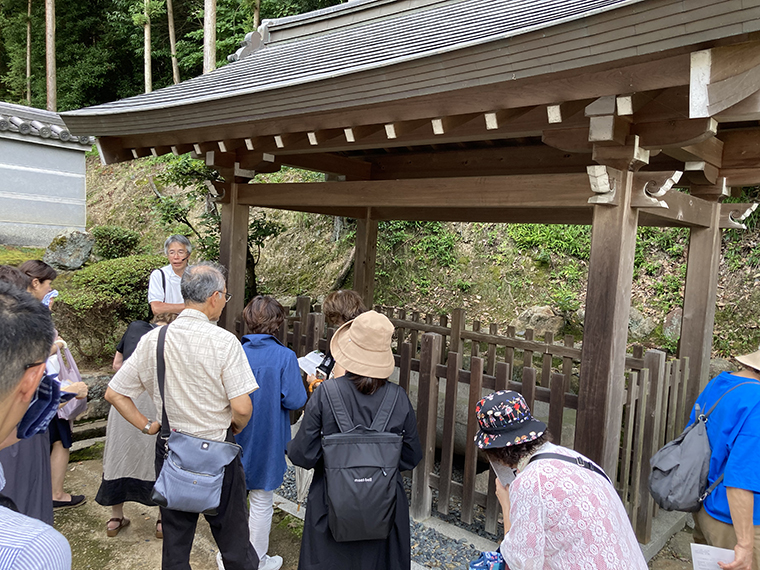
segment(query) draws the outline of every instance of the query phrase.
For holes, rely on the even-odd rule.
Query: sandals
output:
[[[156,521],[156,526],[155,535],[157,539],[163,539],[162,522],[161,518]],[[159,525],[161,525],[161,527],[159,530]]]
[[[107,537],[115,537],[119,534],[120,530],[130,525],[130,520],[125,517],[121,518],[111,518],[108,523],[115,522],[119,523],[117,527],[113,528],[109,528],[107,524]]]

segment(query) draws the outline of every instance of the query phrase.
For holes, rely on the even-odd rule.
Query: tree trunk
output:
[[[47,110],[52,111],[57,111],[56,61],[55,38],[55,0],[46,0],[46,75],[47,97]]]
[[[32,0],[28,0],[27,36],[26,53],[26,80],[27,102],[31,107],[31,24]]]
[[[204,74],[214,70],[216,66],[216,0],[205,0],[204,7],[204,45],[203,72]]]
[[[174,84],[178,84],[180,81],[180,76],[176,51],[176,40],[174,22],[172,0],[167,0],[166,3],[170,44],[171,59],[172,63],[173,79]]]
[[[261,0],[255,0],[254,5],[254,24],[253,26],[254,30],[257,30],[260,24],[260,10]]]
[[[151,54],[151,40],[150,17],[149,9],[150,7],[150,0],[145,0],[145,8],[144,15],[145,19],[144,28],[144,67],[145,89],[146,94],[152,92],[152,77]]]

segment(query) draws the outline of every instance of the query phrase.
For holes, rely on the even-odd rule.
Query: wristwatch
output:
[[[147,435],[150,435],[149,431],[153,422],[154,421],[149,419],[147,424],[146,425],[142,430],[143,433]]]

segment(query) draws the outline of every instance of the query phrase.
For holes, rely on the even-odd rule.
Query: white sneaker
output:
[[[258,569],[261,570],[279,570],[283,564],[283,559],[280,555],[272,556],[264,555],[260,562]]]
[[[263,559],[260,559],[259,570],[279,570],[283,564],[283,560],[281,556],[271,556],[265,555]],[[221,553],[217,551],[216,559],[218,570],[225,570],[222,559]]]

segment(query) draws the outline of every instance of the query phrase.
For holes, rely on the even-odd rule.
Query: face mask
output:
[[[42,378],[36,392],[25,414],[19,423],[17,429],[17,439],[26,439],[46,430],[50,422],[57,412],[59,403],[65,399],[69,399],[68,394],[62,398],[59,382],[53,377],[45,374]],[[69,395],[73,397],[74,393]]]

